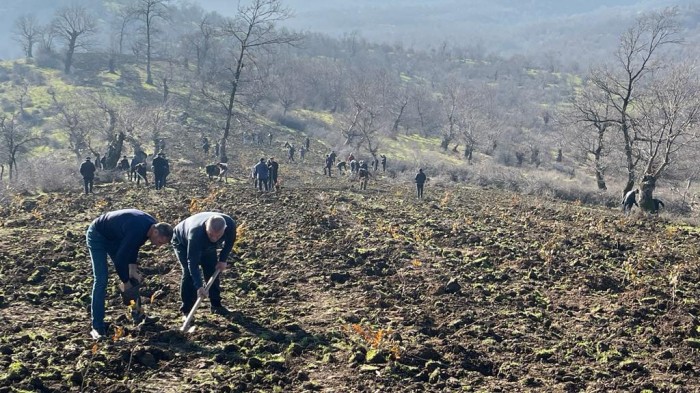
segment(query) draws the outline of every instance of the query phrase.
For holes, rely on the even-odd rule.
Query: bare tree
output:
[[[684,64],[672,68],[669,73],[653,83],[646,94],[638,100],[639,114],[632,121],[636,134],[638,160],[644,165],[644,172],[641,187],[640,208],[654,213],[653,193],[658,180],[674,162],[689,153],[697,150],[700,137],[700,80],[697,76],[698,68]]]
[[[593,156],[593,167],[598,189],[606,191],[605,171],[606,167],[603,161],[604,156],[608,150],[606,144],[608,128],[617,126],[616,122],[611,121],[613,108],[612,104],[600,90],[589,84],[573,97],[570,110],[562,114],[562,126],[572,126],[576,128],[572,141],[576,148],[582,149],[588,157],[589,154]]]
[[[677,11],[673,9],[667,9],[662,11],[650,13],[639,18],[634,26],[629,29],[621,36],[621,40],[615,56],[616,62],[615,66],[604,67],[592,72],[591,80],[603,93],[613,109],[614,116],[608,119],[615,122],[623,138],[627,169],[627,181],[623,194],[634,188],[637,162],[634,152],[635,134],[631,121],[634,104],[638,99],[644,79],[654,71],[659,69],[661,65],[657,58],[659,52],[663,47],[680,42],[678,36],[679,28],[677,20]]]
[[[143,22],[145,38],[146,38],[146,59],[147,61],[146,68],[147,75],[146,84],[153,85],[151,69],[152,51],[152,41],[156,28],[155,24],[157,19],[164,20],[168,20],[168,5],[171,0],[135,0],[132,10],[132,15]]]
[[[28,147],[40,140],[40,136],[35,134],[31,128],[22,123],[23,111],[23,104],[18,104],[19,109],[11,113],[4,113],[0,114],[0,138],[5,156],[5,161],[8,165],[10,181],[18,176],[17,165],[17,159],[19,155],[27,151]],[[21,103],[26,101],[28,93],[28,84],[22,83],[17,94],[16,101]]]
[[[33,50],[34,46],[40,39],[42,32],[42,28],[33,14],[20,16],[14,23],[13,36],[16,41],[21,44],[27,58],[33,58]]]
[[[255,66],[255,51],[282,44],[291,44],[299,40],[300,36],[275,29],[276,24],[290,17],[291,13],[288,9],[283,7],[280,0],[253,0],[247,5],[240,5],[238,9],[238,15],[233,19],[226,20],[221,32],[226,39],[230,40],[232,55],[225,69],[228,91],[224,97],[205,92],[205,95],[223,107],[226,119],[221,140],[220,153],[221,159],[226,158],[226,148],[228,137],[231,131],[232,123],[235,111],[236,96],[239,91],[244,65]]]
[[[76,159],[80,160],[85,149],[88,148],[89,128],[84,123],[83,117],[85,112],[79,105],[82,101],[79,97],[69,97],[64,101],[59,101],[56,94],[55,90],[50,88],[48,92],[52,99],[55,109],[59,115],[57,121],[59,128],[64,129],[68,134],[68,141],[69,147],[76,157]]]
[[[97,32],[97,26],[96,19],[85,7],[77,5],[74,5],[58,10],[52,24],[51,28],[56,35],[66,43],[66,55],[64,63],[64,69],[66,74],[70,73],[71,68],[75,51],[81,48],[85,48],[89,43],[87,39]]]

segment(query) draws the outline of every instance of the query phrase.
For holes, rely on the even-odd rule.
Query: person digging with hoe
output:
[[[210,298],[212,312],[223,315],[228,314],[228,310],[222,305],[219,274],[227,269],[227,260],[232,251],[236,236],[236,222],[229,216],[224,214],[211,212],[203,212],[191,216],[178,224],[175,228],[172,243],[175,254],[182,268],[182,275],[180,291],[182,303],[180,309],[185,320],[199,298]],[[214,278],[209,289],[205,285],[205,280],[209,281],[213,276]],[[222,247],[217,259],[217,246]]]
[[[173,228],[167,223],[158,223],[153,217],[142,211],[134,209],[125,209],[105,213],[94,220],[90,225],[86,233],[86,240],[91,259],[94,278],[91,303],[92,319],[92,325],[91,336],[96,339],[103,339],[106,335],[106,328],[104,323],[108,268],[107,259],[108,254],[112,261],[120,281],[119,287],[125,304],[130,305],[133,300],[137,305],[140,301],[138,289],[143,278],[138,271],[137,259],[139,250],[148,239],[154,246],[158,247],[169,242],[173,235]]]

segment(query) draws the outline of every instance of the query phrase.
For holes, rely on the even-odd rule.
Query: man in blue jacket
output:
[[[173,235],[173,228],[168,223],[158,223],[153,217],[142,211],[134,209],[125,209],[105,213],[91,223],[86,234],[86,239],[91,258],[94,277],[94,283],[92,291],[92,328],[91,335],[97,340],[105,337],[106,331],[104,322],[108,267],[106,256],[110,256],[120,280],[119,288],[124,293],[142,280],[138,271],[137,260],[139,248],[148,240],[157,247],[169,242]]]
[[[227,260],[232,251],[236,236],[236,222],[229,216],[221,213],[203,212],[191,216],[175,226],[172,242],[175,253],[182,268],[182,277],[180,290],[182,303],[180,309],[186,317],[196,301],[197,297],[210,298],[212,312],[224,314],[228,311],[221,303],[220,278],[215,279],[208,293],[205,289],[206,281],[211,278],[218,269],[222,273],[227,267]],[[217,247],[222,248],[217,258]]]

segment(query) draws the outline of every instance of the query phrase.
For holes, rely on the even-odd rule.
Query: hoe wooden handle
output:
[[[196,311],[203,301],[203,297],[199,296],[196,301],[189,313],[180,330],[185,332],[189,327],[194,317]],[[211,287],[221,271],[217,269],[208,281],[204,289],[208,292]]]

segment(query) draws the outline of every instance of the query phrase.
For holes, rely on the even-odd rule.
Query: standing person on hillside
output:
[[[359,165],[358,176],[359,174],[360,184],[360,189],[362,190],[366,190],[367,188],[367,184],[370,176],[372,176],[368,169],[367,163],[361,160]]]
[[[219,156],[220,148],[220,142],[217,140],[215,144],[215,157],[217,157]]]
[[[148,186],[147,167],[145,162],[141,162],[136,165],[135,169],[136,175],[136,179],[137,185],[140,185],[140,181],[143,179],[144,183],[146,187]]]
[[[327,154],[325,159],[324,174],[325,175],[326,174],[330,177],[332,177],[331,173],[331,169],[333,164],[333,160],[330,154]]]
[[[222,305],[220,285],[220,275],[216,278],[207,293],[205,285],[218,269],[220,273],[226,270],[228,258],[232,251],[236,238],[236,222],[229,216],[221,213],[203,212],[191,216],[175,226],[172,242],[174,251],[182,269],[181,288],[180,286],[181,304],[180,310],[185,318],[196,302],[197,297],[210,298],[212,312],[220,314],[227,314],[228,310]],[[221,248],[220,252],[217,258],[217,248]]]
[[[337,155],[333,149],[329,155],[329,156],[331,159],[331,165],[335,164],[335,160],[336,162]]]
[[[267,182],[269,175],[269,171],[264,158],[261,158],[259,162],[254,166],[253,171],[253,175],[257,182],[258,190],[261,191],[268,191],[268,182]]]
[[[126,294],[141,282],[142,277],[138,271],[137,257],[140,248],[148,239],[156,248],[171,241],[173,233],[172,227],[166,223],[158,223],[153,217],[142,211],[134,209],[127,209],[109,212],[100,216],[91,223],[86,233],[86,241],[90,255],[94,277],[91,299],[92,323],[91,336],[96,339],[102,339],[107,335],[104,322],[105,312],[105,301],[108,278],[107,255],[112,261],[120,281],[119,288],[122,292],[124,300],[128,300]]]
[[[205,155],[208,155],[209,153],[210,146],[208,138],[204,137],[202,139],[202,148]]]
[[[423,197],[423,193],[424,185],[427,180],[427,178],[423,171],[422,167],[418,172],[415,178],[415,181],[417,189],[417,194],[418,198],[422,199]]]
[[[307,151],[309,150],[310,146],[310,140],[308,136],[305,139],[304,145]]]
[[[165,185],[165,180],[167,175],[169,171],[169,164],[163,152],[160,152],[154,160],[153,159],[152,165],[155,181],[154,179],[156,191],[162,189]]]
[[[123,159],[119,162],[118,169],[123,171],[125,172],[129,171],[130,167],[129,160],[128,160],[126,155],[125,155],[121,158]]]
[[[381,163],[383,171],[384,173],[386,170],[386,165],[387,159],[385,155],[383,154],[379,156],[381,157]]]
[[[277,190],[278,178],[279,164],[276,162],[274,157],[272,157],[268,160],[267,164],[269,171],[269,183],[268,188]]]
[[[96,169],[95,165],[91,161],[91,157],[86,157],[85,161],[81,164],[80,169],[80,174],[82,175],[84,183],[84,190],[86,195],[89,193],[93,193],[93,188],[94,180]]]
[[[295,146],[292,144],[290,144],[288,150],[288,163],[296,161],[294,160],[295,150]]]
[[[305,156],[307,149],[302,145],[300,148],[300,158],[303,162],[305,158]]]
[[[379,162],[378,158],[375,156],[374,155],[372,165],[374,173],[375,172],[378,170]]]

